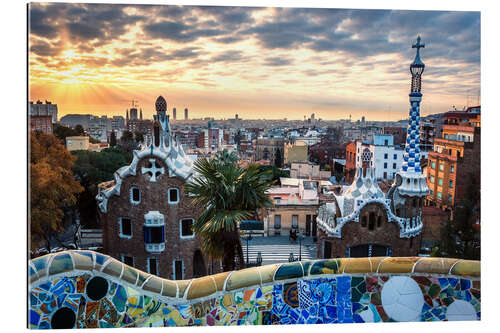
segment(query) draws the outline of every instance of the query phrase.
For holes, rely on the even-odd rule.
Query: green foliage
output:
[[[84,131],[82,126],[80,125],[75,126],[75,129],[61,125],[57,124],[54,124],[53,129],[53,134],[60,140],[64,142],[65,142],[66,137],[71,136],[81,136],[85,135]]]
[[[257,165],[251,165],[247,168],[241,168],[236,163],[231,161],[230,154],[222,154],[225,159],[220,160],[216,158],[209,159],[203,158],[197,160],[194,165],[194,170],[200,174],[185,185],[185,190],[193,199],[193,203],[205,208],[202,214],[198,217],[193,225],[193,230],[203,238],[202,250],[211,257],[223,259],[224,271],[233,270],[235,266],[235,257],[242,254],[238,230],[238,224],[241,220],[249,218],[255,215],[258,209],[272,206],[272,201],[265,192],[272,184],[272,172],[262,172]],[[243,262],[242,255],[239,261]]]
[[[105,149],[100,152],[87,151],[81,150],[72,152],[72,155],[76,156],[76,160],[73,169],[75,176],[84,188],[84,191],[78,196],[78,209],[80,212],[80,218],[82,226],[89,228],[97,227],[97,203],[95,197],[97,194],[97,185],[102,182],[112,180],[114,172],[121,167],[130,164],[133,156],[128,152],[119,146]]]
[[[277,168],[281,168],[283,166],[283,162],[281,150],[278,148],[275,153],[275,159],[274,163]]]
[[[446,256],[459,258],[480,260],[480,233],[474,226],[476,221],[479,217],[480,190],[478,177],[471,173],[467,177],[467,188],[465,192],[465,197],[461,200],[457,202],[454,208],[454,216],[453,220],[448,220],[446,224],[441,231],[441,240],[436,251],[439,256]]]
[[[139,131],[135,131],[134,135],[135,139],[136,142],[139,143],[144,141],[144,133],[143,133]]]
[[[258,168],[260,172],[270,172],[272,177],[271,180],[273,185],[276,184],[280,184],[280,179],[281,177],[288,178],[290,177],[290,171],[288,170],[284,170],[279,168],[274,165],[258,165]]]
[[[113,130],[111,133],[110,138],[110,142],[109,140],[110,146],[111,147],[115,147],[117,145],[117,141],[116,132]]]

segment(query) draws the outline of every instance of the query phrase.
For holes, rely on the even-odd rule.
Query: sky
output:
[[[480,104],[480,13],[460,11],[422,11],[349,9],[224,7],[55,3],[51,4],[31,3],[29,10],[29,100],[49,100],[58,105],[59,117],[72,113],[123,116],[135,99],[146,118],[152,118],[156,97],[162,95],[167,101],[169,112],[176,106],[178,118],[183,118],[183,111],[187,106],[190,118],[211,117],[232,119],[236,113],[241,118],[264,119],[302,119],[314,113],[316,118],[328,120],[365,117],[369,120],[402,120],[408,116],[410,81],[409,66],[415,56],[415,50],[411,46],[419,34],[426,46],[421,51],[421,57],[426,66],[422,81],[422,115],[448,111],[454,106],[460,108]]]

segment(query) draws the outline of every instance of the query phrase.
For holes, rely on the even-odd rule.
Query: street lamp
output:
[[[301,258],[301,240],[303,239],[302,234],[299,230],[298,234],[299,244],[299,261],[303,260]]]
[[[249,241],[253,239],[252,238],[251,234],[248,234],[244,237],[247,243],[246,249],[247,251],[247,266],[249,263]]]

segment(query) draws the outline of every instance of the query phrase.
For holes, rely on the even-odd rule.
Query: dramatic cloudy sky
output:
[[[419,33],[426,46],[421,52],[426,68],[423,78],[423,114],[442,112],[452,108],[477,103],[480,86],[480,12],[405,11],[373,10],[171,6],[91,4],[31,4],[30,9],[29,61],[30,99],[49,99],[59,105],[60,114],[81,113],[124,115],[132,99],[138,100],[147,118],[152,116],[155,97],[161,94],[166,98],[169,110],[189,108],[191,117],[230,118],[236,113],[245,118],[279,118],[300,119],[313,113],[322,119],[359,118],[364,114],[368,120],[401,119],[407,116],[410,79],[409,66],[416,51],[410,47]]]

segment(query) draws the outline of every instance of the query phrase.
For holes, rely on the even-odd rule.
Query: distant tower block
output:
[[[313,112],[311,115],[311,120],[314,120],[315,119],[315,115]]]
[[[143,120],[142,107],[140,110],[140,120]]]
[[[127,108],[126,111],[126,121],[129,121],[129,112]]]
[[[173,120],[176,120],[176,109],[174,106],[173,111]]]
[[[235,118],[237,121],[238,118],[238,114],[235,114]]]
[[[185,120],[188,120],[189,119],[188,114],[188,108],[185,108],[184,112],[184,116]]]

